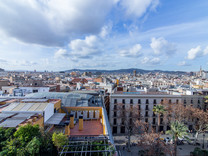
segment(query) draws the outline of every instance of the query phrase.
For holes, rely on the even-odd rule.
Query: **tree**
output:
[[[188,139],[187,137],[188,133],[187,134],[188,129],[187,126],[186,126],[178,121],[174,121],[176,122],[172,122],[171,125],[171,130],[166,131],[166,134],[172,135],[172,137],[174,141],[174,155],[176,156],[177,150],[177,146],[178,138],[184,138],[184,137]]]
[[[195,135],[195,139],[194,144],[196,144],[196,141],[198,137],[198,134],[205,132],[207,129],[208,131],[208,112],[205,112],[205,111],[198,108],[190,107],[189,110],[190,112],[189,121],[193,121],[194,122],[193,126],[194,125],[193,127],[196,132]]]
[[[138,108],[136,107],[138,106],[133,106],[133,104],[128,106],[129,105],[119,104],[118,103],[116,111],[117,113],[117,119],[120,119],[121,121],[120,126],[124,127],[127,131],[127,134],[126,132],[128,139],[128,149],[130,152],[131,136],[134,134],[138,133],[138,124],[136,124],[140,119],[141,121],[142,115],[141,117],[140,112]]]
[[[26,149],[26,150],[30,155],[34,156],[34,155],[39,153],[40,149],[41,143],[39,139],[40,138],[35,137],[27,144]]]
[[[39,127],[39,125],[34,125],[28,124],[24,126],[20,126],[20,127],[14,134],[14,136],[19,142],[22,146],[26,146],[27,143],[31,141],[34,137],[38,137],[39,138],[41,137],[41,133]]]
[[[157,113],[158,121],[158,129],[160,125],[160,116],[166,112],[165,107],[162,105],[160,104],[153,107],[153,111],[156,115]]]
[[[10,128],[9,129],[1,128],[0,129],[0,136],[2,148],[0,154],[1,155],[17,155],[21,156],[34,155],[57,155],[57,152],[55,147],[53,144],[51,135],[40,130],[38,125],[26,125],[25,126],[21,126],[18,130]],[[8,137],[7,139],[5,138]]]
[[[157,156],[168,155],[172,156],[173,154],[173,146],[171,144],[167,144],[163,141],[165,140],[161,140],[161,133],[156,133],[152,131],[153,132],[148,133],[146,132],[140,136],[138,143],[139,146],[143,148],[142,149],[140,152],[141,155],[145,155],[152,156],[152,155]]]
[[[68,144],[68,137],[62,133],[55,133],[57,132],[53,133],[52,138],[52,140],[54,144],[57,148],[58,151],[60,151],[63,146]]]
[[[2,148],[6,145],[7,141],[11,138],[16,130],[16,128],[4,128],[0,127],[0,151],[2,151]]]

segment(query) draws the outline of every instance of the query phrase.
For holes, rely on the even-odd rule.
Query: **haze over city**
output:
[[[195,0],[184,1],[176,0],[172,1],[164,0],[148,0],[144,1],[140,0],[73,0],[65,0],[61,1],[55,0],[42,0],[38,1],[32,0],[23,0],[13,1],[9,0],[0,2],[0,66],[6,70],[51,70],[55,71],[66,70],[75,68],[86,69],[107,69],[105,70],[128,68],[153,69],[168,70],[198,71],[201,65],[207,71],[208,42],[207,41],[208,31],[207,27],[208,23],[208,0]]]

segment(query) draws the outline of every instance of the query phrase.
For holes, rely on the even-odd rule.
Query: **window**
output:
[[[117,99],[114,99],[114,104],[117,104]]]
[[[193,99],[191,99],[191,104],[193,104]]]
[[[153,104],[156,104],[156,99],[154,99]]]
[[[117,120],[115,118],[114,120],[114,125],[118,124],[117,123]]]
[[[133,99],[130,99],[130,104],[133,104]]]
[[[177,100],[176,98],[176,104],[180,103],[179,102],[178,98]]]
[[[148,122],[148,118],[147,119],[146,117],[145,122]]]
[[[198,100],[198,104],[200,104],[200,100]]]
[[[141,99],[138,99],[138,104],[141,104]]]
[[[148,106],[147,104],[145,110],[149,110]]]
[[[123,126],[121,126],[121,133],[125,133],[125,127]]]
[[[148,117],[148,111],[145,112],[145,117]]]
[[[114,117],[118,116],[117,115],[117,114],[114,110]]]
[[[147,98],[146,100],[146,104],[149,104],[149,100]]]
[[[171,104],[171,99],[169,99],[169,104]]]
[[[122,105],[122,109],[125,109],[125,105]]]
[[[113,126],[113,133],[116,134],[117,132],[117,126]]]
[[[186,104],[186,100],[184,100],[184,104]]]
[[[122,99],[122,103],[125,104],[125,99]]]
[[[117,105],[114,105],[114,110],[118,109],[117,108]]]
[[[139,104],[138,106],[138,110],[141,110],[141,106]]]
[[[152,124],[156,124],[156,119],[154,117],[153,120]]]
[[[124,125],[124,118],[121,119],[121,124]]]
[[[161,103],[162,105],[164,100],[162,99],[161,99]]]
[[[129,121],[129,124],[132,125],[133,124],[132,119],[132,117]]]

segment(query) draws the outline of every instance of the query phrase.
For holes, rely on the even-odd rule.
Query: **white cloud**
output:
[[[203,53],[201,49],[201,46],[197,46],[196,48],[193,48],[188,51],[188,55],[187,58],[188,59],[192,60],[198,57],[202,56]]]
[[[81,39],[72,40],[69,45],[69,47],[71,50],[70,55],[73,55],[74,57],[83,58],[88,58],[94,55],[98,55],[102,53],[102,49],[100,49],[101,46],[99,42],[99,38],[93,35],[89,35],[91,36],[86,36],[85,39],[81,40]]]
[[[140,17],[145,14],[148,10],[152,11],[155,10],[159,3],[159,0],[122,0],[121,3],[121,5],[125,10],[127,16]]]
[[[161,63],[161,62],[160,58],[154,57],[156,58],[152,58],[144,57],[141,61],[142,64],[153,65],[157,65]]]
[[[112,28],[112,23],[107,24],[109,25],[105,25],[103,26],[99,35],[101,38],[104,38],[109,35],[110,32]]]
[[[57,46],[64,45],[65,42],[71,38],[76,35],[80,35],[92,33],[98,33],[105,22],[105,18],[110,11],[112,7],[115,3],[111,0],[61,0],[51,0],[47,1],[43,0],[20,0],[16,1],[9,0],[5,1],[0,1],[0,29],[9,36],[17,39],[21,41],[26,43],[30,43],[39,44],[47,46]]]
[[[169,55],[171,55],[175,53],[176,52],[176,48],[174,43],[171,43],[166,40],[165,39],[161,37],[159,38],[154,38],[154,36],[151,40],[151,44],[150,45],[156,55],[164,54]]]
[[[38,63],[33,61],[25,60],[19,60],[18,62],[17,60],[14,64],[14,65],[21,66],[33,66],[38,65]]]
[[[204,50],[203,55],[207,55],[208,53],[208,45]]]
[[[69,57],[69,54],[68,54],[66,49],[59,49],[59,50],[55,52],[54,57],[54,58],[58,59],[59,58],[65,58]]]
[[[178,63],[178,66],[189,66],[191,65],[186,62],[186,61],[182,61]]]
[[[141,51],[142,47],[140,44],[137,44],[135,45],[129,49],[126,50],[122,50],[119,52],[121,56],[126,57],[138,57],[142,55]]]
[[[7,63],[8,61],[4,59],[0,58],[0,63]]]
[[[191,60],[195,59],[204,55],[204,56],[208,54],[208,45],[203,51],[202,49],[200,45],[195,48],[191,48],[187,53],[188,53],[187,59]]]

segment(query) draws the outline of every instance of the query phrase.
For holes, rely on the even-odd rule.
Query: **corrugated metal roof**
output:
[[[47,106],[49,103],[42,103],[39,105],[40,106],[36,108],[35,111],[44,111]]]
[[[14,119],[10,118],[12,119],[6,119],[4,122],[0,123],[0,127],[16,127],[26,119]]]
[[[13,111],[19,111],[26,105],[23,103],[19,103],[16,107],[11,110]]]
[[[52,114],[54,115],[48,119],[45,124],[51,124],[58,125],[63,119],[66,114],[64,113],[54,113],[56,114]]]
[[[30,111],[34,111],[39,107],[40,103],[35,103],[27,110]]]

